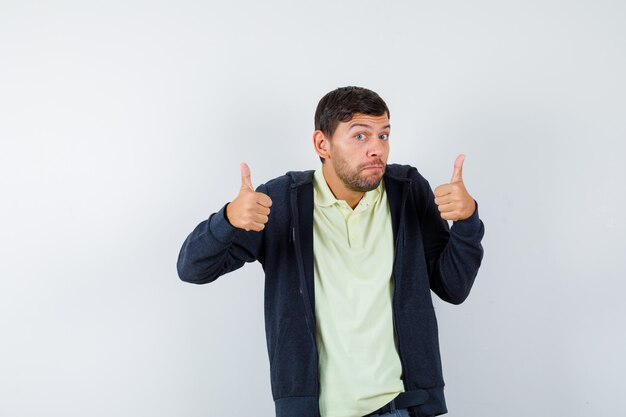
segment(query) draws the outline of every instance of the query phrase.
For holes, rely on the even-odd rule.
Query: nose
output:
[[[368,156],[371,157],[377,157],[382,158],[387,150],[388,145],[388,141],[379,140],[375,140],[373,141],[372,141],[368,150]]]

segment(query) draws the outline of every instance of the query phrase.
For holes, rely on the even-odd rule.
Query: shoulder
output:
[[[428,203],[432,198],[432,191],[429,183],[416,168],[410,165],[388,164],[385,172],[387,189],[392,191],[392,194],[399,195],[402,188],[407,184],[412,199],[418,206],[422,206]]]
[[[313,176],[314,172],[313,170],[309,170],[305,171],[290,171],[283,175],[272,179],[268,181],[263,185],[268,188],[275,189],[290,188],[294,186],[306,185],[308,183],[312,183]]]
[[[414,183],[414,185],[428,184],[427,180],[421,175],[417,168],[410,165],[394,164],[387,164],[385,175],[391,179],[394,180],[406,182],[407,181]]]
[[[279,198],[279,199],[283,198],[287,199],[291,189],[296,187],[305,186],[312,183],[314,171],[312,169],[307,171],[290,171],[283,175],[269,180],[257,188],[258,191],[268,194],[272,199]]]
[[[285,174],[269,180],[257,188],[257,191],[268,195],[272,201],[271,211],[274,215],[270,217],[274,219],[267,224],[272,227],[278,227],[281,225],[289,225],[284,221],[290,218],[290,209],[292,192],[298,188],[305,188],[308,183],[310,186],[311,197],[312,195],[312,180],[314,171],[290,171]]]

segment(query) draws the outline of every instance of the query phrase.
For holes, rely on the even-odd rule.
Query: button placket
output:
[[[362,246],[362,239],[359,220],[361,213],[354,212],[350,217],[348,221],[349,238],[350,246],[353,247],[358,247]]]

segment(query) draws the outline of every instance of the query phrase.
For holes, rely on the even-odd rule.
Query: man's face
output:
[[[337,176],[345,185],[348,189],[359,192],[366,192],[374,189],[379,185],[385,171],[389,150],[389,142],[390,126],[387,114],[376,116],[360,114],[355,114],[350,121],[340,123],[329,141],[329,150],[330,157],[325,163],[330,163]]]

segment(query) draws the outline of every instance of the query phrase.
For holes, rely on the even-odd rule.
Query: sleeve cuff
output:
[[[212,236],[217,240],[222,243],[226,244],[231,242],[234,238],[236,234],[238,229],[230,224],[226,216],[226,206],[229,204],[226,204],[217,212],[211,215],[209,222],[209,230]]]
[[[467,219],[453,222],[452,229],[456,232],[463,235],[472,235],[478,233],[480,233],[483,227],[483,224],[479,217],[478,208],[478,204],[475,200],[476,208],[473,214]]]

